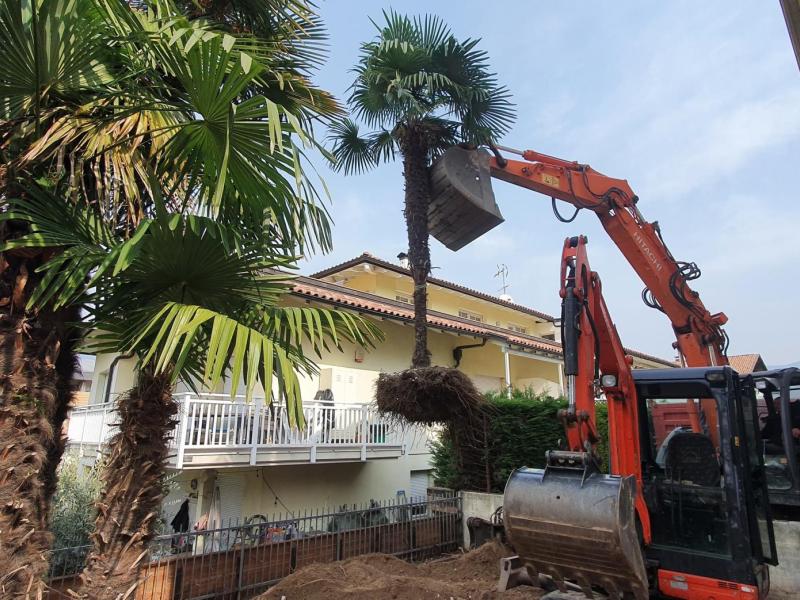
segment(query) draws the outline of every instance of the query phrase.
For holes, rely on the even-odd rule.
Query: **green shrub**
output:
[[[101,483],[98,474],[98,468],[81,468],[76,457],[67,455],[60,464],[57,488],[52,503],[50,529],[54,536],[53,548],[59,548],[84,545],[89,544],[89,535],[92,531],[96,515],[95,502],[99,495]]]
[[[99,495],[101,483],[98,474],[98,468],[82,469],[75,457],[66,455],[59,466],[59,477],[56,491],[51,506],[50,530],[54,536],[52,548],[57,551],[53,553],[50,563],[51,576],[69,575],[79,572],[83,567],[87,551],[85,546],[90,543],[89,535],[92,531],[96,515],[95,502]]]
[[[474,432],[470,440],[455,442],[447,428],[431,446],[435,480],[437,484],[456,489],[468,489],[482,491],[502,492],[510,473],[515,469],[523,466],[541,468],[545,466],[545,454],[547,450],[558,449],[560,440],[564,439],[564,431],[557,417],[558,410],[567,406],[563,398],[554,398],[527,390],[515,390],[511,399],[502,394],[487,394],[487,399],[491,406],[483,431]],[[596,406],[598,429],[602,440],[598,450],[605,466],[607,462],[607,406],[599,401]]]

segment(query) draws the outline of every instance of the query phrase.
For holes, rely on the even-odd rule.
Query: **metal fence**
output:
[[[243,523],[182,534],[159,536],[150,544],[151,561],[142,567],[141,584],[136,593],[136,600],[166,600],[245,599],[253,597],[296,570],[311,563],[336,561],[374,552],[388,553],[409,560],[423,560],[458,548],[461,535],[461,504],[458,496],[437,499],[423,498],[400,501],[371,502],[358,506],[342,507],[338,510],[323,510],[253,516]],[[67,591],[74,585],[89,549],[88,545],[52,550],[49,600],[72,598]]]

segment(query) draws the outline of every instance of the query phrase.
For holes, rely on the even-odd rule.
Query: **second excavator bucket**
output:
[[[594,469],[585,453],[563,452],[549,452],[547,469],[517,469],[511,475],[505,488],[503,508],[505,529],[509,540],[535,582],[537,574],[549,575],[561,587],[566,580],[577,583],[588,597],[592,598],[592,588],[602,588],[612,599],[630,595],[639,600],[648,599],[648,583],[634,513],[635,481],[633,477],[621,477],[601,474]]]
[[[434,164],[430,169],[431,191],[431,200],[428,211],[429,233],[451,250],[458,250],[479,237],[504,221],[496,202],[492,190],[489,165],[490,155],[484,150],[470,150],[455,146],[446,151]]]

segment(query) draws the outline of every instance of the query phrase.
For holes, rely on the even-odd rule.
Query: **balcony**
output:
[[[277,404],[267,405],[260,398],[248,403],[242,398],[231,399],[222,395],[181,394],[175,397],[179,404],[178,425],[170,443],[169,467],[177,469],[190,469],[332,462],[352,462],[401,457],[411,445],[413,450],[424,451],[428,433],[415,428],[401,429],[364,404],[304,403],[305,428],[290,428],[285,406]],[[72,409],[70,414],[67,433],[69,446],[84,455],[97,453],[116,431],[115,411],[112,405],[91,405]]]

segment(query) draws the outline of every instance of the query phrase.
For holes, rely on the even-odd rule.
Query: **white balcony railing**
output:
[[[250,464],[257,464],[257,453],[270,449],[311,449],[310,457],[313,462],[318,448],[333,449],[360,449],[360,459],[365,461],[368,448],[403,447],[406,432],[399,430],[367,405],[359,404],[342,404],[304,403],[305,426],[301,429],[290,427],[287,409],[283,404],[265,405],[262,398],[247,403],[241,398],[232,400],[222,395],[206,395],[182,394],[175,397],[179,404],[178,424],[170,444],[174,451],[176,468],[182,468],[186,454],[195,453],[250,451]],[[73,408],[70,414],[68,436],[70,444],[82,446],[105,444],[116,429],[116,415],[112,405],[90,406]]]
[[[110,405],[105,404],[101,405],[92,405],[77,407],[70,410],[67,434],[69,442],[81,444],[101,444],[107,442],[116,430],[116,421]]]

